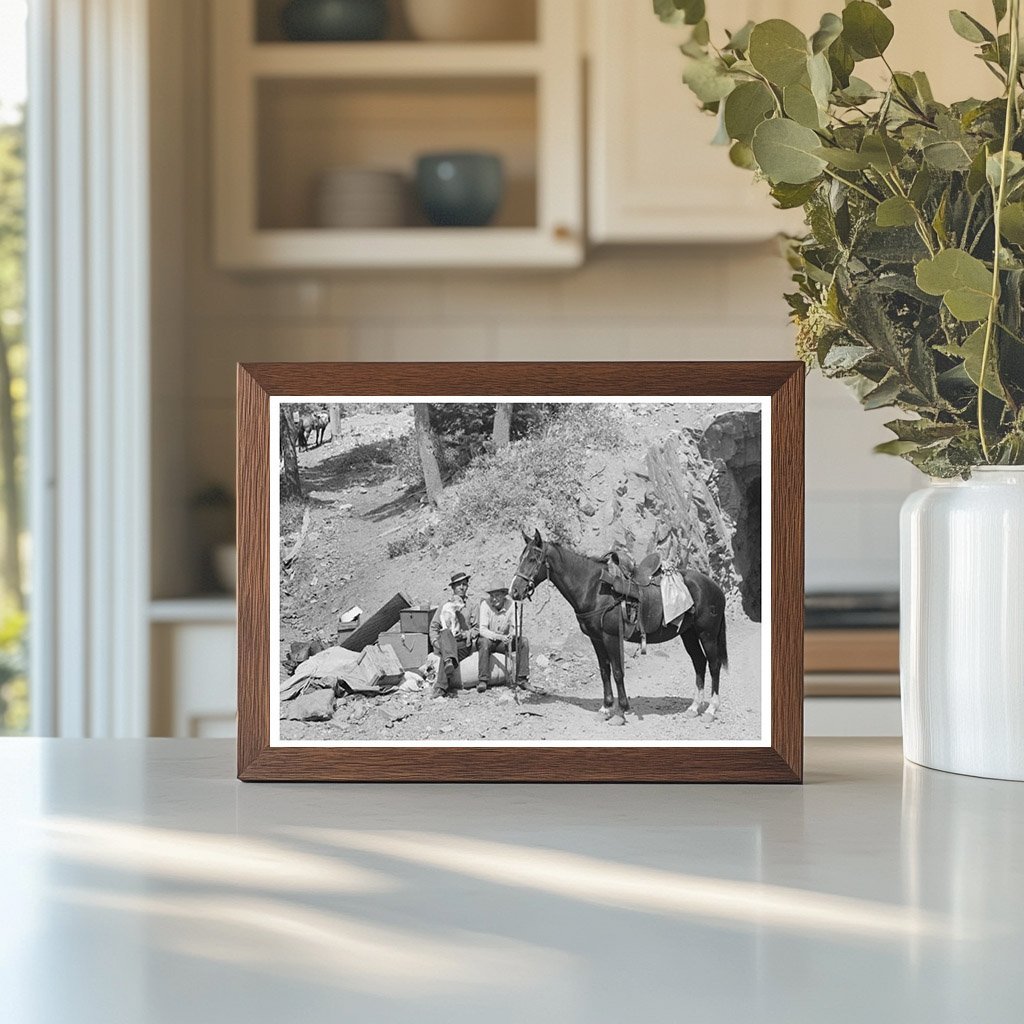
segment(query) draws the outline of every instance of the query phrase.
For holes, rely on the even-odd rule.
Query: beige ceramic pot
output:
[[[531,39],[535,37],[535,6],[532,0],[404,0],[405,13],[412,32],[419,39],[426,41],[486,41]]]

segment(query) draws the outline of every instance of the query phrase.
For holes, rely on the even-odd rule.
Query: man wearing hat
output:
[[[431,621],[429,629],[431,648],[440,659],[438,675],[430,696],[443,696],[449,691],[452,674],[457,668],[459,662],[472,653],[476,630],[476,624],[466,610],[466,601],[470,576],[463,572],[457,572],[451,576],[450,585],[453,595],[451,600],[443,604],[439,612]]]
[[[491,655],[498,653],[506,655],[514,654],[514,681],[517,686],[528,687],[529,657],[528,641],[524,637],[515,638],[514,603],[508,596],[509,588],[502,584],[495,584],[487,590],[488,597],[480,606],[478,652],[479,672],[477,690],[482,693],[489,687],[491,671]],[[506,665],[510,664],[507,656]]]

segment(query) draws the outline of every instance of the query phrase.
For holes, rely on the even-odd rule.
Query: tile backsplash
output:
[[[153,136],[160,158],[154,161],[155,312],[154,387],[154,509],[157,593],[174,594],[188,588],[191,570],[177,554],[190,535],[187,496],[211,481],[230,485],[234,475],[235,362],[266,360],[792,359],[793,335],[782,296],[788,285],[788,268],[773,244],[599,249],[589,254],[586,265],[572,272],[447,272],[243,275],[218,272],[211,265],[208,34],[206,0],[187,0],[167,6],[161,32],[182,34],[176,46],[188,59],[173,64],[174,45],[156,49],[171,62],[154,80],[160,90]],[[885,411],[866,415],[840,384],[808,378],[807,427],[807,582],[814,589],[895,587],[897,580],[898,508],[920,479],[907,463],[872,454],[872,446],[885,438]]]
[[[421,360],[750,359],[792,358],[792,332],[781,296],[787,285],[787,268],[770,243],[759,247],[725,246],[684,249],[627,249],[593,254],[587,265],[574,272],[440,272],[368,273],[315,277],[234,277],[213,271],[203,259],[190,260],[186,280],[186,460],[194,488],[211,481],[230,481],[233,474],[234,362],[293,359]],[[896,459],[871,454],[872,445],[885,438],[885,412],[866,414],[840,384],[808,378],[807,427],[807,583],[813,589],[896,587],[898,511],[904,496],[917,485],[915,470]]]

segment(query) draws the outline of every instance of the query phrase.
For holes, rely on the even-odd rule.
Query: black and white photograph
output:
[[[593,745],[766,746],[770,737],[770,622],[769,509],[769,401],[747,397],[543,399],[500,400],[312,397],[271,399],[271,638],[271,739],[273,745]]]

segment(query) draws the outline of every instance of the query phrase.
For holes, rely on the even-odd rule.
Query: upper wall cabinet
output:
[[[687,27],[662,25],[653,13],[650,0],[584,0],[588,4],[589,46],[589,229],[592,242],[694,242],[765,239],[781,231],[801,231],[800,211],[776,211],[767,194],[767,187],[730,163],[726,149],[709,144],[716,130],[715,120],[701,113],[681,78],[684,62],[677,47],[688,35]],[[896,68],[927,71],[937,98],[944,101],[995,94],[999,85],[973,56],[971,45],[955,35],[948,21],[947,6],[963,8],[987,24],[992,22],[991,0],[939,5],[932,0],[899,0],[886,10],[897,32],[887,56]],[[823,11],[840,11],[845,3],[820,0],[708,0],[707,9],[714,39],[752,19],[786,18],[810,35],[817,27]],[[857,74],[879,83],[887,73],[879,60],[859,65]]]
[[[582,261],[584,248],[582,184],[582,81],[578,5],[564,0],[506,0],[490,18],[471,3],[390,2],[387,25],[351,25],[348,31],[380,37],[345,41],[317,39],[316,0],[220,0],[210,5],[213,33],[214,249],[220,267],[243,269],[269,268],[574,266]],[[430,155],[432,159],[416,181],[419,158]]]
[[[684,26],[666,26],[657,19],[648,0],[586,0],[590,6],[589,101],[589,229],[592,242],[706,242],[766,239],[781,231],[798,230],[802,222],[798,213],[774,210],[765,184],[753,182],[751,174],[730,164],[727,148],[710,145],[717,127],[713,118],[701,113],[681,78],[684,61],[678,49],[690,30]],[[780,17],[816,26],[822,0],[730,0],[720,3],[708,0],[708,16],[714,32],[741,27],[747,20]]]

